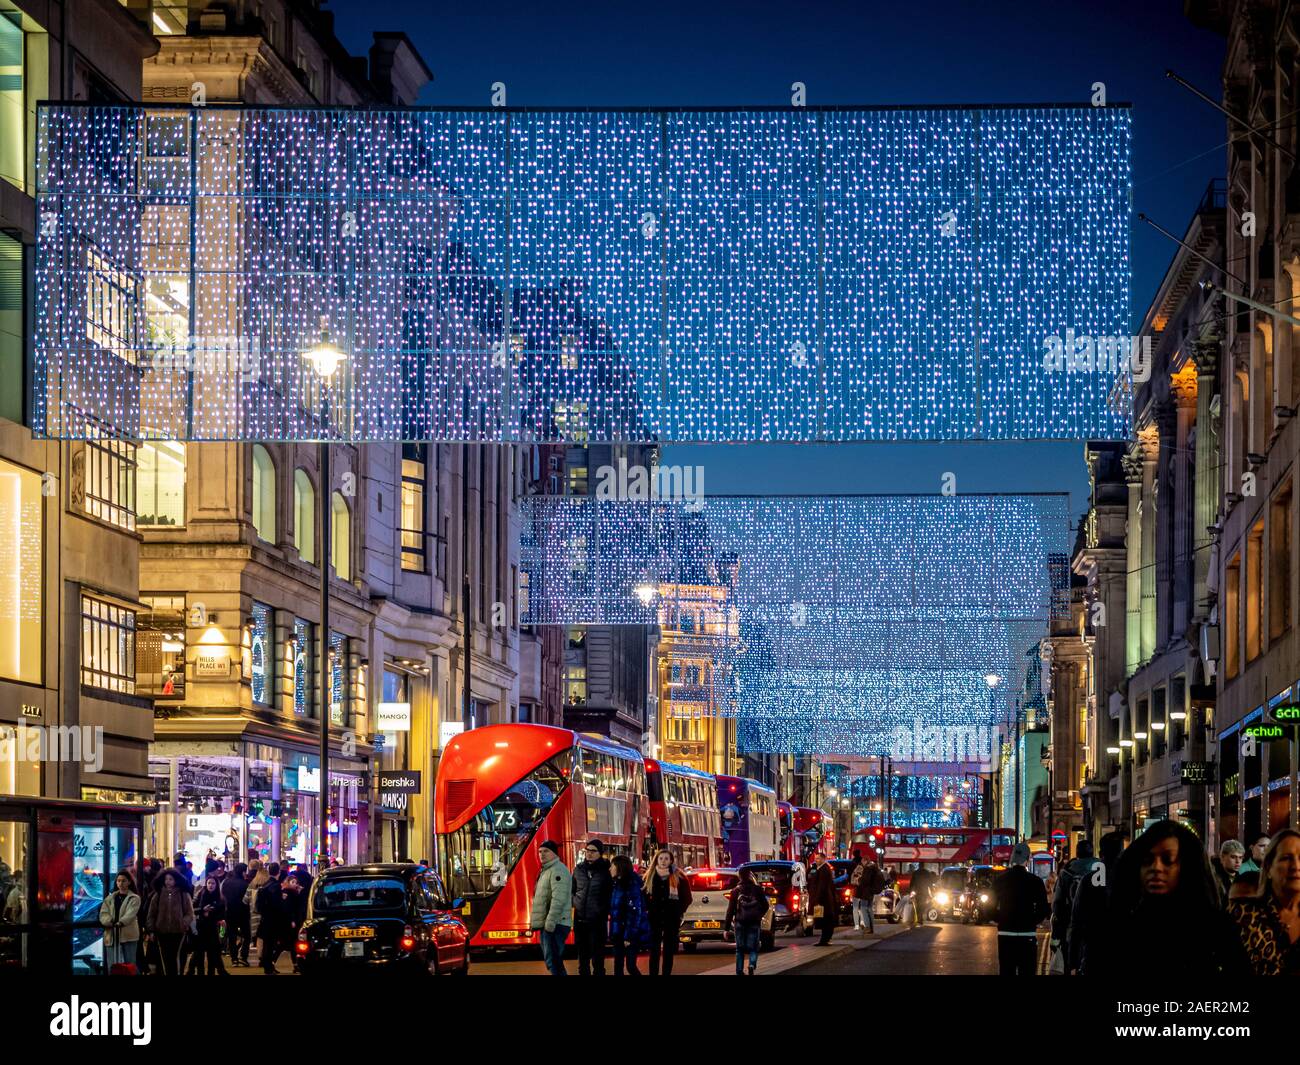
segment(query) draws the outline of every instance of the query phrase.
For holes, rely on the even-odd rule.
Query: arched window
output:
[[[275,466],[267,449],[262,444],[254,444],[253,449],[253,484],[252,515],[254,527],[259,538],[274,544],[276,536],[276,499]]]
[[[311,480],[303,469],[296,469],[294,476],[294,543],[300,557],[303,561],[314,564],[316,560],[315,551],[315,492]]]
[[[337,576],[343,580],[351,580],[351,517],[349,509],[341,493],[337,492],[332,493],[331,536],[331,563]]]

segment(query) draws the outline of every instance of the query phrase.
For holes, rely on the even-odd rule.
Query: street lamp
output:
[[[993,671],[984,676],[984,680],[990,692],[990,722],[992,719],[993,704],[995,697],[994,693],[1002,678]],[[994,850],[994,822],[992,802],[989,803],[990,808],[987,813],[989,824],[988,853],[988,859],[990,866],[994,864],[993,860]],[[993,756],[992,743],[990,740],[990,774],[997,772],[993,768],[992,762]]]
[[[327,386],[348,356],[330,340],[327,317],[322,315],[320,339],[302,355],[316,374],[319,385],[319,418],[318,459],[320,488],[316,497],[318,538],[317,551],[321,574],[320,591],[319,719],[320,723],[319,744],[320,774],[319,778],[320,820],[317,868],[323,868],[328,857],[330,805],[329,738],[332,703],[332,681],[330,663],[330,625],[329,570],[331,562],[331,497],[332,482],[328,436],[329,415]]]

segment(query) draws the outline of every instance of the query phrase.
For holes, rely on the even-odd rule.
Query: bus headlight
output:
[[[947,906],[950,902],[950,895],[945,891],[938,891],[935,896],[935,902],[940,906]]]

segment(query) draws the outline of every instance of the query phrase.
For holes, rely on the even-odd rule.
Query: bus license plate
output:
[[[375,928],[368,926],[361,926],[357,927],[341,927],[333,929],[333,936],[337,939],[365,939],[374,938],[375,934]]]
[[[699,929],[721,929],[722,926],[720,921],[698,920],[694,922],[694,928]]]
[[[343,955],[348,958],[357,957],[364,957],[365,951],[365,943],[359,940],[349,940],[343,943]]]
[[[517,939],[522,935],[526,936],[528,934],[515,931],[489,931],[484,935],[488,939]]]

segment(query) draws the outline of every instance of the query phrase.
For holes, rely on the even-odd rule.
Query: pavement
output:
[[[909,926],[878,921],[873,934],[842,926],[837,928],[831,943],[822,947],[814,937],[784,942],[778,950],[765,954],[760,953],[756,976],[790,975],[812,966],[867,950],[909,931]],[[730,963],[703,971],[700,975],[713,976],[735,976],[733,948]]]

